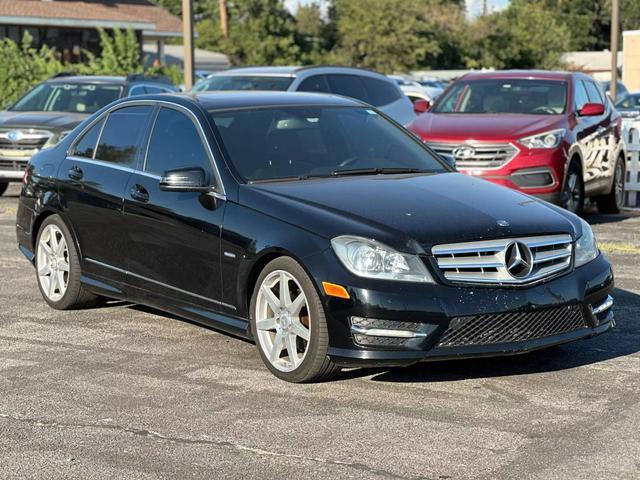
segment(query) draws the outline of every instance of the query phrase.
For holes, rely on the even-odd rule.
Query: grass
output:
[[[640,254],[640,247],[630,243],[603,242],[599,242],[598,245],[601,250],[606,253],[611,254]]]

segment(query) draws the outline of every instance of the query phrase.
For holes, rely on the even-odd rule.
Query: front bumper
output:
[[[334,260],[327,257],[334,254],[330,250],[312,259],[311,270],[319,272],[318,278],[344,285],[359,285],[348,289],[351,299],[324,298],[330,339],[329,356],[337,363],[344,366],[373,366],[408,365],[420,361],[517,354],[600,334],[614,326],[614,319],[609,302],[609,295],[614,285],[613,273],[607,260],[601,255],[588,264],[553,279],[526,287],[465,286],[437,284],[425,285],[396,282],[364,282],[345,272],[324,271]],[[471,320],[482,320],[484,331],[475,336],[458,336],[458,342],[444,341],[457,325]],[[404,338],[377,342],[375,337],[384,338],[384,332],[377,331],[370,337],[366,336],[365,328],[404,330]],[[561,329],[549,315],[561,315],[566,308],[573,316],[564,320]],[[606,308],[600,312],[592,312],[603,304]],[[411,336],[405,331],[414,331],[419,335]],[[507,317],[518,320],[511,323],[506,322]],[[368,323],[366,319],[383,321]],[[553,323],[548,328],[542,322]]]

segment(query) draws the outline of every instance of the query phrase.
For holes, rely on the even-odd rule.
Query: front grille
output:
[[[453,282],[495,284],[524,284],[550,277],[568,269],[571,265],[572,241],[570,235],[551,235],[547,236],[502,239],[439,245],[432,247],[432,252],[445,279]],[[515,261],[515,253],[519,253],[521,258],[527,265]]]
[[[436,347],[473,346],[490,345],[525,341],[537,339],[578,330],[587,327],[581,307],[577,305],[568,306],[527,312],[512,312],[453,318]]]
[[[4,129],[0,131],[0,150],[8,150],[21,151],[40,150],[53,135],[51,132],[43,130],[26,129],[22,130],[18,129]]]
[[[428,146],[440,155],[454,160],[457,167],[465,169],[492,169],[501,167],[515,157],[519,151],[516,147],[508,143],[495,144],[473,143],[464,143],[462,144],[454,143],[426,142]],[[456,150],[463,155],[456,154]]]
[[[23,171],[26,167],[29,161],[25,160],[12,160],[4,159],[0,158],[0,170],[9,171]]]

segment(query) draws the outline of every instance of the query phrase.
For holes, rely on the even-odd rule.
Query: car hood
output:
[[[436,244],[539,234],[568,233],[575,237],[581,228],[577,217],[547,203],[483,180],[456,173],[434,175],[378,175],[243,185],[240,194],[240,202],[249,207],[328,238],[348,234],[374,238],[398,249],[418,253],[430,253],[430,248]],[[508,226],[498,226],[498,221],[508,221]]]
[[[33,128],[57,131],[69,130],[74,128],[91,114],[60,112],[22,112],[4,111],[0,113],[0,128],[14,128],[18,129],[25,128]]]
[[[426,140],[452,141],[478,140],[482,141],[503,140],[516,140],[520,138],[562,126],[564,117],[556,115],[489,114],[427,113],[418,116],[408,127]]]

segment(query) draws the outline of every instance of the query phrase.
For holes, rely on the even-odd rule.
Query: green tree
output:
[[[467,55],[467,66],[475,68],[483,67],[500,69],[507,68],[516,68],[527,69],[531,68],[552,69],[563,67],[560,58],[562,53],[567,51],[571,44],[570,34],[566,26],[559,22],[556,15],[538,2],[530,2],[526,0],[513,0],[505,10],[481,17],[470,26],[472,30]]]
[[[87,66],[82,69],[85,73],[111,75],[124,75],[142,72],[143,68],[141,60],[141,49],[135,32],[131,29],[124,31],[116,29],[111,34],[102,29],[98,29],[100,41],[101,53],[99,57],[87,52],[88,60]]]
[[[221,34],[218,19],[219,12],[216,1],[210,8],[209,13],[198,25],[197,29],[199,36],[196,42],[198,46],[202,48],[220,51],[228,55],[234,64],[265,65],[283,65],[299,63],[300,49],[296,42],[295,25],[295,19],[285,6],[283,0],[229,0],[227,4],[229,20],[229,38],[223,38]]]
[[[331,11],[332,21],[336,22],[337,43],[332,52],[340,63],[349,65],[370,68],[387,73],[410,70],[420,66],[428,54],[439,50],[437,44],[430,37],[429,24],[425,18],[424,1],[420,0],[333,0]]]
[[[14,102],[31,87],[56,73],[63,71],[64,67],[56,58],[54,49],[43,47],[39,50],[32,47],[32,37],[26,32],[20,44],[8,39],[0,40],[0,80],[0,101],[2,105]]]
[[[334,45],[336,38],[335,25],[323,18],[321,8],[318,1],[298,6],[295,17],[296,23],[296,42],[300,48],[301,58],[301,62],[307,64],[315,64],[327,62],[327,56]]]

